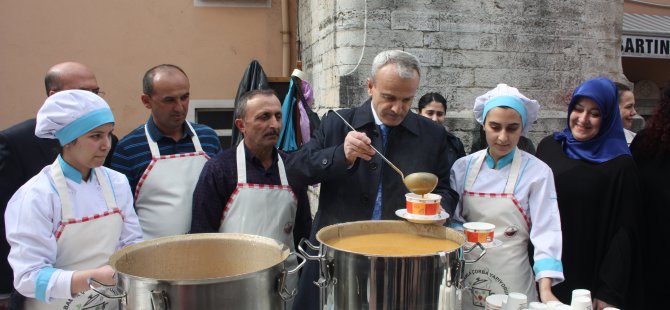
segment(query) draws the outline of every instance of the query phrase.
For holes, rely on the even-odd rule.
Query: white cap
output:
[[[108,104],[99,96],[89,91],[79,90],[64,90],[56,93],[47,98],[45,102],[37,113],[35,135],[42,138],[58,139],[62,146],[72,141],[89,131],[101,125],[114,122],[114,118]]]
[[[476,98],[473,111],[476,121],[483,125],[485,120],[486,114],[492,107],[499,106],[508,106],[518,111],[522,118],[523,126],[522,134],[526,136],[531,126],[538,118],[540,107],[538,101],[530,99],[520,93],[518,89],[504,84],[498,84],[495,88]],[[499,98],[496,100],[491,100],[497,97],[507,97],[505,98]],[[513,100],[497,100],[499,99],[511,99]],[[519,100],[516,100],[509,97],[513,97]],[[520,104],[514,103],[520,101]]]

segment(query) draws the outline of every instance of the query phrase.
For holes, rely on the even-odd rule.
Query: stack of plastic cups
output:
[[[572,306],[574,310],[592,310],[592,303],[591,294],[589,290],[585,289],[576,289],[572,291],[571,307]]]

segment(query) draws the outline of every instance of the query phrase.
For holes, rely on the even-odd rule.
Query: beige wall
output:
[[[45,99],[43,80],[44,73],[53,64],[70,60],[82,62],[93,70],[117,119],[116,132],[120,138],[146,119],[149,113],[140,102],[142,76],[147,69],[160,63],[171,63],[181,66],[191,78],[191,99],[233,99],[244,70],[252,59],[258,59],[268,76],[282,76],[281,0],[272,0],[271,8],[195,8],[192,0],[118,0],[114,1],[74,0],[57,1],[23,0],[19,1],[0,1],[0,92],[3,96],[0,113],[0,130],[34,116]],[[295,0],[289,0],[291,40],[291,69],[295,66],[296,53],[295,42]]]
[[[634,2],[626,0],[624,2],[624,9],[625,13],[643,14],[658,15],[670,15],[670,0],[642,0],[639,2]],[[649,5],[651,4],[659,4],[657,5]],[[647,4],[641,2],[646,2]]]

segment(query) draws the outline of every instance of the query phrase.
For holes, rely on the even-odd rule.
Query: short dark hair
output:
[[[632,91],[631,88],[626,85],[622,83],[616,82],[614,82],[615,85],[617,89],[618,99],[620,102],[621,100],[622,94],[627,91]]]
[[[434,101],[438,102],[442,104],[445,111],[446,113],[447,109],[447,100],[440,94],[436,92],[430,92],[425,94],[419,99],[418,104],[418,109],[419,113],[430,103]]]
[[[59,74],[55,71],[49,71],[45,76],[44,80],[45,88],[47,96],[48,96],[50,91],[58,91],[62,89],[62,84],[60,83]]]
[[[181,72],[188,80],[188,77],[184,71],[179,67],[175,65],[171,64],[162,64],[153,67],[146,71],[144,75],[142,83],[143,85],[143,93],[147,95],[152,95],[154,91],[153,84],[153,80],[157,72],[160,71],[170,69],[175,69]]]
[[[238,100],[235,112],[235,119],[242,119],[246,116],[246,112],[247,102],[257,96],[276,96],[275,90],[271,89],[255,89],[257,90],[252,90],[245,93]]]

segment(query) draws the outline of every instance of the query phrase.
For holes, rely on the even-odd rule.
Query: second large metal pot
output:
[[[324,227],[317,234],[318,246],[313,245],[303,239],[298,250],[309,259],[320,261],[320,278],[316,283],[321,289],[321,297],[322,309],[437,309],[445,310],[460,309],[460,298],[463,264],[477,261],[464,261],[463,257],[465,240],[463,234],[455,230],[441,226],[416,224],[400,221],[360,221],[340,224]],[[453,250],[417,256],[388,256],[359,254],[336,249],[329,245],[327,241],[340,237],[360,235],[372,233],[397,233],[412,234],[454,241],[460,246]],[[308,255],[303,246],[318,250],[319,255]],[[486,252],[480,245],[481,252],[477,260]]]
[[[284,309],[284,301],[293,297],[295,291],[290,291],[285,284],[288,274],[295,274],[301,265],[292,270],[285,270],[285,263],[292,254],[286,246],[272,239],[253,235],[221,233],[214,234],[200,234],[165,237],[147,241],[124,248],[111,256],[110,265],[117,271],[118,283],[116,288],[110,291],[122,291],[116,296],[107,296],[121,298],[121,308],[128,309]]]

